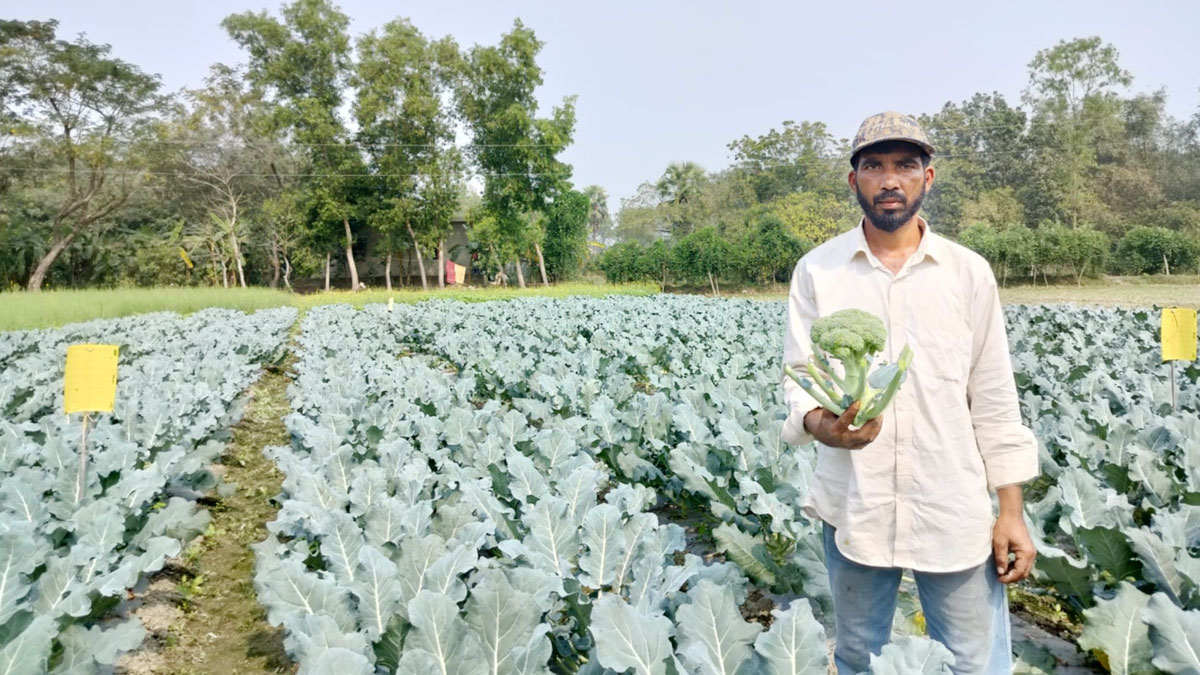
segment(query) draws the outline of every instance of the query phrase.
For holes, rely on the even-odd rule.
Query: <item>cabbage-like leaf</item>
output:
[[[667,671],[667,660],[671,655],[670,635],[672,626],[670,621],[663,616],[646,613],[631,606],[617,595],[610,593],[600,598],[593,606],[590,627],[596,642],[595,651],[599,664],[622,673],[632,668],[635,675],[665,675]]]
[[[31,586],[24,577],[35,569],[41,562],[42,555],[31,555],[29,539],[14,531],[0,535],[0,626],[4,623],[20,609]],[[41,544],[41,537],[35,539],[36,544]]]
[[[735,604],[733,592],[702,579],[688,594],[690,602],[679,607],[676,614],[679,631],[679,656],[696,672],[708,675],[733,675],[751,655],[750,646],[762,629],[760,625],[745,622]]]
[[[62,657],[57,667],[52,671],[53,675],[90,675],[97,670],[97,664],[110,666],[115,664],[121,654],[138,648],[144,640],[145,630],[140,621],[134,617],[106,630],[96,626],[86,628],[77,624],[69,626],[57,637],[63,648]]]
[[[567,514],[567,503],[559,497],[548,497],[539,501],[522,519],[529,531],[523,542],[530,553],[530,562],[537,566],[565,577],[570,575],[579,549],[577,530],[575,523]]]
[[[479,638],[459,615],[458,606],[447,596],[422,589],[409,604],[408,611],[414,630],[409,636],[399,668],[399,673],[440,673],[444,675],[475,675],[486,672],[488,667]],[[423,671],[412,670],[417,664],[426,667]],[[413,659],[420,659],[419,664]]]
[[[775,573],[756,555],[756,550],[762,551],[765,546],[761,539],[754,537],[731,525],[724,523],[716,528],[713,532],[714,539],[719,549],[735,562],[753,578],[768,586],[774,585],[776,581]]]
[[[321,675],[332,673],[339,675],[375,675],[375,667],[368,658],[361,654],[344,648],[335,647],[316,651],[310,658],[303,661],[297,675]]]
[[[880,654],[871,656],[869,668],[870,675],[947,675],[951,673],[950,667],[955,661],[953,654],[941,643],[924,637],[908,636],[883,647]]]
[[[602,504],[591,509],[584,517],[582,532],[582,542],[588,550],[579,558],[580,582],[593,589],[599,589],[609,585],[614,581],[618,567],[625,558],[625,538],[623,530],[621,512],[617,507],[607,504]]]
[[[0,650],[0,675],[44,675],[47,671],[47,660],[50,654],[52,641],[58,631],[51,616],[42,615],[34,618],[26,627]]]
[[[1141,617],[1149,627],[1149,636],[1153,653],[1152,664],[1166,673],[1195,675],[1200,672],[1200,611],[1179,609],[1164,593],[1155,593],[1141,612]]]
[[[828,665],[828,645],[824,629],[814,617],[808,599],[794,599],[785,610],[775,609],[771,611],[774,619],[768,632],[759,634],[754,643],[755,651],[764,661],[767,675],[805,675],[827,671]]]
[[[361,626],[370,640],[376,640],[386,631],[393,614],[397,612],[401,603],[401,593],[397,576],[397,567],[387,556],[371,545],[364,545],[359,551],[357,581],[351,585],[351,590],[359,600],[358,611]]]
[[[1146,625],[1142,619],[1142,612],[1151,598],[1127,582],[1120,582],[1116,594],[1111,600],[1099,600],[1093,608],[1084,610],[1085,626],[1078,643],[1081,648],[1099,651],[1106,655],[1110,673],[1114,675],[1130,675],[1150,670],[1151,646]]]
[[[495,675],[507,674],[514,670],[512,660],[515,654],[514,649],[530,640],[539,622],[541,613],[534,602],[531,595],[514,589],[503,573],[497,570],[488,570],[474,587],[466,604],[466,621],[481,639],[481,646],[488,663],[488,673]]]

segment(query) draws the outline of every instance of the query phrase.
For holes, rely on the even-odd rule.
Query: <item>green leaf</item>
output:
[[[596,657],[600,664],[615,671],[624,672],[630,669],[637,675],[664,675],[668,672],[666,659],[671,655],[670,640],[671,623],[666,617],[641,612],[627,603],[616,594],[610,593],[605,595],[595,603],[592,611],[590,628],[595,640]]]
[[[504,574],[498,570],[488,570],[474,587],[466,604],[466,622],[481,637],[481,646],[488,663],[487,672],[496,675],[511,672],[515,647],[526,643],[533,635],[541,614],[531,595],[512,588]]]
[[[584,516],[582,531],[582,542],[587,549],[579,559],[580,574],[579,579],[584,585],[594,589],[600,589],[613,583],[618,569],[625,557],[625,540],[620,509],[610,504],[601,504],[588,511]]]
[[[733,675],[750,656],[750,646],[761,631],[763,627],[745,621],[738,610],[732,592],[702,579],[688,594],[689,602],[679,607],[676,614],[679,631],[679,655],[695,672],[707,675]]]
[[[953,654],[939,642],[922,637],[909,636],[884,646],[879,655],[872,655],[868,672],[872,675],[949,675],[951,666],[955,660]]]
[[[1110,573],[1117,582],[1129,577],[1140,578],[1141,572],[1140,566],[1135,559],[1133,550],[1127,538],[1121,531],[1110,528],[1084,528],[1076,531],[1076,539],[1087,555],[1087,558],[1101,570]]]
[[[773,609],[774,620],[769,631],[759,634],[754,643],[755,650],[765,663],[765,672],[769,675],[805,675],[827,671],[828,665],[828,646],[824,629],[814,618],[808,600],[803,598],[792,601],[786,610]]]
[[[54,621],[51,617],[43,615],[37,617],[18,635],[11,640],[0,652],[0,675],[44,675],[53,639],[57,631]]]
[[[762,540],[747,534],[739,529],[726,523],[716,528],[713,532],[713,537],[717,546],[728,558],[736,563],[750,576],[756,580],[768,586],[776,584],[776,577],[767,564],[759,555],[764,555],[765,545]]]
[[[1027,639],[1013,640],[1013,653],[1014,657],[1013,670],[1013,675],[1052,675],[1055,671],[1057,661],[1053,654],[1046,648]]]
[[[1152,665],[1168,673],[1194,675],[1200,674],[1200,611],[1192,610],[1185,611],[1176,606],[1164,593],[1155,593],[1141,612],[1141,617],[1149,627],[1149,637],[1153,651]]]
[[[113,666],[121,654],[138,648],[143,642],[146,632],[140,621],[134,617],[107,630],[103,630],[97,626],[86,628],[78,624],[69,626],[57,637],[64,650],[58,665],[53,671],[53,675],[90,675],[97,671],[97,664]]]
[[[488,666],[478,637],[459,615],[459,609],[452,599],[444,595],[422,589],[409,604],[408,610],[414,630],[408,639],[399,672],[441,673],[445,675],[476,675],[487,672]],[[434,667],[423,671],[405,670],[414,666],[410,654],[424,654],[426,658],[420,658],[421,665]]]
[[[1150,670],[1151,647],[1146,625],[1142,620],[1142,612],[1151,598],[1127,582],[1120,582],[1114,599],[1097,601],[1096,606],[1084,611],[1085,627],[1077,643],[1083,649],[1093,649],[1104,653],[1107,657],[1109,671],[1114,675],[1130,675]]]

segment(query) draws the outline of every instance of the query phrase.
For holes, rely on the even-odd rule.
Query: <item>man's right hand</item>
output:
[[[882,427],[882,415],[871,420],[858,429],[851,429],[850,426],[859,408],[859,402],[855,402],[839,416],[828,410],[820,408],[809,411],[805,416],[804,421],[805,428],[811,433],[816,440],[828,446],[854,450],[863,448],[875,439]]]

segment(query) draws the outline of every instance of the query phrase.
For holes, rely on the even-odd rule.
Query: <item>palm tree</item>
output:
[[[665,210],[665,214],[670,225],[670,235],[674,237],[684,236],[691,232],[696,224],[695,217],[698,211],[693,204],[698,201],[707,176],[703,168],[694,162],[672,162],[654,186],[661,200],[660,210]]]
[[[591,234],[591,241],[603,243],[612,229],[612,222],[608,207],[608,196],[605,190],[597,185],[592,185],[583,189],[583,194],[589,198],[589,204],[588,221]]]
[[[656,188],[660,196],[664,201],[677,205],[687,204],[697,197],[706,178],[706,171],[695,162],[686,161],[670,163],[663,175],[656,184]]]

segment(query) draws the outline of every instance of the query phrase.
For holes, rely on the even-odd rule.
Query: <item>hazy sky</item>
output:
[[[729,165],[728,143],[745,135],[757,136],[787,120],[824,121],[837,137],[851,137],[863,117],[888,108],[915,114],[936,112],[947,101],[961,102],[976,92],[999,92],[1016,105],[1027,82],[1027,65],[1037,51],[1065,39],[1096,35],[1118,47],[1121,65],[1134,75],[1133,92],[1167,89],[1169,114],[1182,119],[1200,110],[1200,76],[1195,49],[1200,27],[1200,1],[1086,2],[1043,0],[994,3],[960,2],[642,2],[462,2],[450,1],[394,3],[364,0],[344,0],[338,4],[350,18],[353,37],[405,15],[427,36],[453,35],[461,46],[495,43],[518,16],[546,44],[538,60],[546,75],[537,95],[545,114],[566,95],[578,95],[575,141],[563,157],[574,166],[575,185],[599,184],[609,191],[612,211],[644,181],[657,178],[670,161],[693,160],[712,171]],[[266,9],[275,14],[281,4],[239,0],[7,0],[0,16],[22,19],[58,18],[63,38],[83,32],[94,42],[112,44],[114,55],[160,75],[167,89],[199,86],[212,62],[241,63],[245,57],[218,25],[229,13]]]

